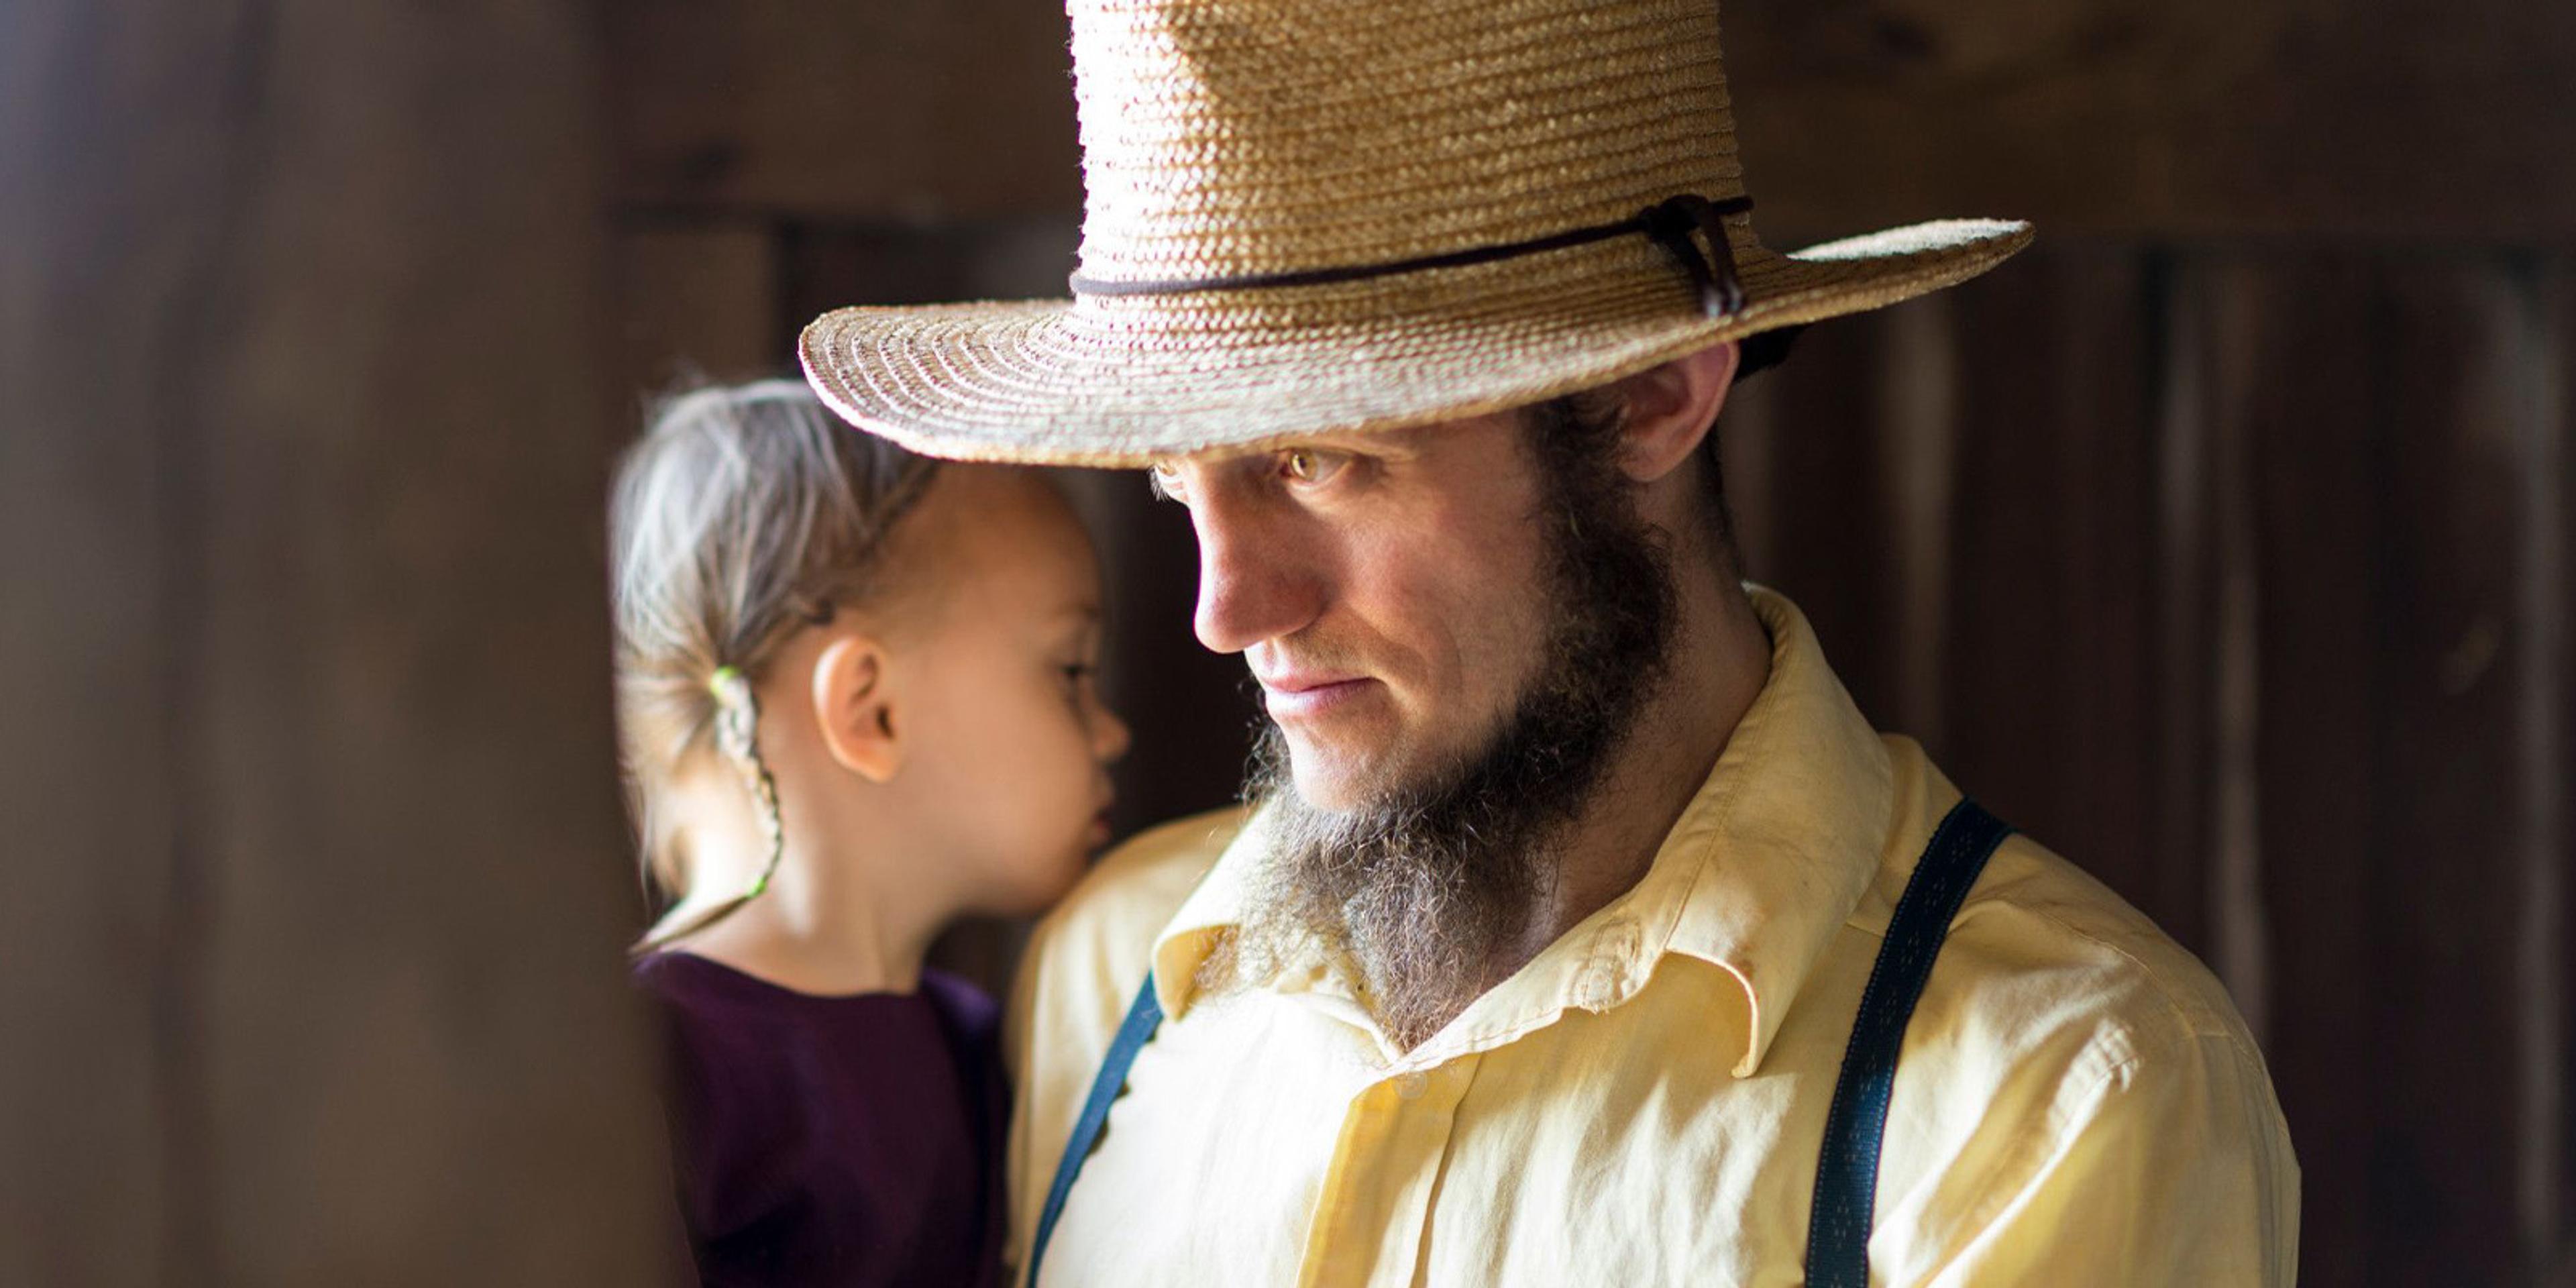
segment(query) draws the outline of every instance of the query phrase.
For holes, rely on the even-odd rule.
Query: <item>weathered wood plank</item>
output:
[[[2268,915],[2262,885],[2264,853],[2260,838],[2259,748],[2265,734],[2258,703],[2262,674],[2258,614],[2262,583],[2256,521],[2256,442],[2265,427],[2245,413],[2256,389],[2280,373],[2249,359],[2250,328],[2261,303],[2256,289],[2240,274],[2220,274],[2207,303],[2214,306],[2203,363],[2206,416],[2203,425],[2207,638],[2199,644],[2208,661],[2207,723],[2203,836],[2207,881],[2204,903],[2209,926],[2205,956],[2227,987],[2258,1043],[2266,1036],[2271,1012]],[[2274,739],[2298,736],[2291,729],[2271,732]]]
[[[2156,234],[2341,233],[2554,240],[2576,225],[2576,168],[2563,164],[2563,142],[2576,134],[2576,7],[2509,0],[2378,0],[2352,5],[2316,0],[2087,0],[2037,7],[2011,0],[1917,3],[1910,0],[1730,0],[1726,7],[1729,62],[1750,178],[1772,225],[1843,233],[1899,220],[1950,215],[2020,215],[2054,229]]]
[[[2576,778],[2571,702],[2576,702],[2576,549],[2576,515],[2576,407],[2571,407],[2570,358],[2576,358],[2576,279],[2567,256],[2536,257],[2526,270],[2531,317],[2526,347],[2511,357],[2525,400],[2517,617],[2524,642],[2517,675],[2520,852],[2522,921],[2517,938],[2518,1115],[2523,1126],[2515,1205],[2522,1244],[2536,1266],[2564,1260],[2576,1204],[2576,1136],[2570,1135],[2571,1006],[2576,1006],[2569,911],[2576,846],[2567,791]]]
[[[1740,431],[1760,438],[1764,494],[1745,500],[1758,538],[1746,548],[1748,577],[1789,595],[1809,617],[1830,660],[1863,711],[1883,726],[1896,719],[1904,677],[1903,642],[1891,635],[1899,581],[1888,555],[1898,535],[1891,527],[1892,509],[1882,501],[1890,491],[1878,420],[1891,370],[1893,334],[1884,313],[1834,321],[1807,331],[1787,364],[1757,376],[1759,395],[1720,413],[1720,443]],[[1755,481],[1730,485],[1739,496]]]
[[[851,304],[897,304],[1064,295],[1078,240],[1078,222],[1069,216],[965,223],[935,229],[883,224],[831,225],[792,223],[785,228],[782,243],[788,325],[798,328],[822,311]]]
[[[1901,0],[1732,0],[1725,12],[1747,162],[1769,226],[1840,233],[1897,220],[1955,214],[2018,214],[2067,231],[2147,233],[2344,232],[2500,238],[2550,237],[2576,226],[2576,170],[2559,163],[2559,141],[2576,136],[2576,10],[2515,0],[2379,0],[2358,6],[2313,0],[2087,0],[2037,9],[2014,0],[1929,5]],[[620,202],[859,220],[1071,212],[1079,203],[1077,152],[1061,7],[917,0],[861,5],[784,0],[718,5],[652,0],[610,7]]]
[[[1778,517],[1773,502],[1780,486],[1776,478],[1776,457],[1782,432],[1780,377],[1759,373],[1730,390],[1713,433],[1716,439],[1732,530],[1741,562],[1747,570],[1774,566]]]
[[[2537,1260],[2520,1241],[2513,1186],[2525,1140],[2516,1063],[2524,859],[2517,674],[2532,640],[2515,607],[2525,551],[2520,500],[2535,435],[2519,362],[2538,352],[2526,287],[2496,258],[2460,256],[2398,262],[2385,270],[2385,323],[2377,338],[2376,387],[2384,454],[2378,500],[2386,518],[2377,576],[2379,774],[2371,800],[2378,850],[2374,948],[2388,967],[2378,974],[2382,1055],[2374,1070],[2386,1103],[2408,1106],[2381,1129],[2374,1188],[2375,1282],[2497,1282]]]
[[[796,364],[783,322],[777,230],[760,221],[699,222],[636,221],[617,233],[614,245],[620,376],[630,406],[686,378],[737,380],[791,372]]]
[[[638,916],[614,781],[600,528],[610,418],[603,370],[608,292],[594,34],[585,13],[476,0],[434,8],[302,7],[273,14],[258,112],[233,122],[262,159],[220,263],[218,325],[186,338],[206,356],[178,429],[204,443],[205,717],[188,746],[218,807],[203,821],[216,917],[205,949],[207,1063],[220,1281],[251,1283],[639,1283],[660,1271],[664,1206],[640,1004],[623,980],[621,949]]]
[[[167,4],[0,9],[0,555],[10,608],[0,629],[1,754],[12,841],[35,866],[10,884],[0,1164],[0,1280],[47,1284],[650,1283],[669,1250],[646,1041],[619,951],[637,915],[611,768],[601,550],[605,289],[592,35],[582,14],[503,4],[263,9]]]
[[[715,5],[685,0],[633,0],[604,9],[612,60],[611,102],[616,140],[615,195],[622,205],[763,212],[837,221],[926,223],[943,218],[1073,214],[1081,206],[1066,22],[1062,7],[995,0],[879,0],[864,5],[815,0],[753,0]]]
[[[1959,403],[1947,654],[1940,675],[1951,713],[1936,751],[1946,769],[1993,808],[2083,865],[2186,939],[2197,937],[2201,888],[2196,846],[2178,848],[2156,805],[2150,714],[2161,706],[2149,643],[2153,581],[2153,472],[2146,361],[2149,276],[2144,252],[2123,243],[2061,240],[1956,293]]]
[[[2226,527],[2227,512],[2238,501],[2227,486],[2245,432],[2228,403],[2233,381],[2229,347],[2240,342],[2241,297],[2222,265],[2163,254],[2150,314],[2159,330],[2150,338],[2156,362],[2152,439],[2153,557],[2149,636],[2157,700],[2142,730],[2154,752],[2153,786],[2162,922],[2184,943],[2208,959],[2219,944],[2216,886],[2223,847],[2243,840],[2222,828],[2222,802],[2241,798],[2243,704],[2227,686],[2247,671],[2242,619],[2228,617],[2227,579],[2242,575],[2242,545]]]
[[[2371,940],[2368,864],[2377,844],[2367,802],[2376,788],[2373,571],[2379,520],[2372,392],[2350,374],[2367,368],[2376,336],[2369,328],[2373,265],[2364,257],[2298,257],[2282,264],[2245,253],[2196,253],[2180,271],[2175,311],[2192,313],[2207,413],[2245,447],[2256,562],[2254,773],[2261,813],[2254,830],[2262,860],[2257,888],[2272,931],[2267,974],[2273,998],[2264,1046],[2303,1167],[2302,1274],[2311,1282],[2363,1284],[2372,1254],[2368,1178],[2383,1103],[2369,1076],[2351,1062],[2377,1038],[2373,980],[2384,965]]]
[[[1961,479],[1957,461],[1960,421],[1957,292],[1944,292],[1888,312],[1880,378],[1872,421],[1876,434],[1873,451],[1885,464],[1878,477],[1885,527],[1892,539],[1878,554],[1887,569],[1887,621],[1897,682],[1886,722],[1936,748],[1944,745],[1951,705],[1943,680],[1944,661],[1951,648],[1955,524]]]
[[[2556,882],[2555,967],[2543,959],[2532,968],[2540,995],[2533,1000],[2554,1016],[2533,1022],[2534,1030],[2555,1026],[2555,1069],[2543,1073],[2556,1118],[2554,1175],[2547,1181],[2554,1214],[2543,1218],[2541,1237],[2556,1236],[2559,1284],[2576,1286],[2576,1090],[2569,1085],[2576,1080],[2576,803],[2569,802],[2562,786],[2576,777],[2576,250],[2562,247],[2542,260],[2542,314],[2554,360],[2544,388],[2547,429],[2556,435],[2555,553],[2557,578],[2554,591],[2542,574],[2531,578],[2534,596],[2556,595],[2555,664],[2559,687],[2554,734],[2528,767],[2535,786],[2560,787],[2540,798],[2551,805],[2535,826],[2531,859],[2543,897],[2552,879]],[[2535,1060],[2545,1066],[2553,1057],[2543,1048]]]
[[[0,1283],[116,1288],[179,1282],[175,1268],[208,1243],[193,1197],[204,1189],[197,1016],[185,1006],[198,911],[179,828],[186,789],[170,756],[180,680],[167,648],[192,625],[169,592],[186,586],[188,444],[166,432],[172,371],[190,358],[163,319],[199,313],[206,302],[200,267],[217,236],[207,223],[165,219],[172,206],[214,212],[240,158],[224,135],[230,64],[187,54],[235,44],[242,18],[238,5],[187,6],[139,41],[103,6],[41,1],[0,7],[0,714],[0,834],[7,835],[8,895],[0,900],[0,935],[11,966],[0,974]]]

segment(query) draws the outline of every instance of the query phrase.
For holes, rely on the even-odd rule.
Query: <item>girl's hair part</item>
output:
[[[665,912],[690,892],[690,858],[667,804],[679,777],[721,762],[743,777],[770,847],[762,875],[747,891],[645,935],[634,951],[651,952],[714,923],[764,890],[785,846],[774,783],[758,750],[755,687],[787,637],[879,595],[889,534],[925,493],[937,463],[839,423],[800,381],[770,380],[686,390],[663,400],[619,466],[610,512],[616,694],[623,768],[639,837],[641,875],[655,908]]]

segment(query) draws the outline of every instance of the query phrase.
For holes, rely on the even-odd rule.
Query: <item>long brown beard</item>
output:
[[[1558,869],[1558,850],[1597,792],[1638,713],[1664,677],[1676,614],[1670,555],[1638,514],[1629,484],[1613,463],[1616,422],[1554,403],[1536,412],[1528,446],[1544,484],[1549,634],[1543,657],[1506,718],[1476,750],[1348,811],[1325,811],[1309,805],[1295,789],[1288,746],[1276,724],[1264,725],[1245,794],[1268,809],[1269,851],[1234,939],[1201,969],[1200,985],[1220,993],[1272,977],[1285,962],[1318,949],[1338,954],[1356,968],[1366,1004],[1399,1050],[1420,1045],[1525,959],[1524,945],[1548,907]]]

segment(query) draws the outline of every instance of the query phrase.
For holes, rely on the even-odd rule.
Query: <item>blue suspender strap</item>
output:
[[[1143,1046],[1151,1039],[1163,1017],[1150,971],[1103,1059],[1058,1166],[1037,1223],[1029,1254],[1025,1285],[1034,1288],[1043,1256],[1076,1178],[1098,1140],[1114,1102],[1123,1093],[1130,1068]]]
[[[1861,1000],[1829,1115],[1819,1164],[1807,1260],[1809,1288],[1867,1288],[1867,1249],[1883,1131],[1904,1031],[1953,918],[1990,855],[2011,830],[1971,801],[1963,800],[1942,822],[1901,896]],[[1035,1288],[1043,1257],[1075,1180],[1096,1144],[1137,1056],[1164,1018],[1149,973],[1106,1053],[1060,1161],[1036,1225],[1024,1283]]]
[[[1818,1167],[1806,1264],[1808,1288],[1867,1288],[1867,1254],[1884,1129],[1904,1032],[1956,912],[1990,856],[2011,829],[1971,801],[1963,799],[1943,820],[1898,901],[1887,933],[1864,990],[1830,1109]]]

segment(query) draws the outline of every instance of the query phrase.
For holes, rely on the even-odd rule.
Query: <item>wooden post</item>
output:
[[[56,1285],[650,1283],[670,1263],[647,1042],[619,958],[637,912],[614,788],[603,597],[605,197],[592,20],[583,8],[468,0],[434,6],[32,1],[0,9],[0,711],[0,811],[12,859],[0,922],[0,1282]]]

